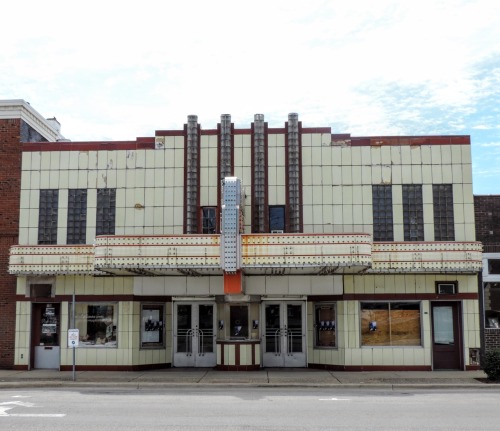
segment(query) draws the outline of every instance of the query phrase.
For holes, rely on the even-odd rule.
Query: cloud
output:
[[[474,154],[488,164],[488,155],[483,152],[497,147],[487,145],[500,142],[500,44],[500,3],[487,0],[421,0],[417,3],[392,0],[310,1],[287,0],[236,2],[227,0],[176,2],[149,1],[143,5],[131,0],[123,0],[118,8],[114,3],[94,0],[78,3],[56,0],[47,3],[27,0],[23,2],[8,2],[2,9],[3,16],[22,16],[22,32],[18,20],[5,19],[0,28],[0,38],[8,41],[0,53],[0,98],[25,98],[40,112],[60,119],[63,134],[72,140],[133,139],[137,136],[152,136],[157,129],[181,129],[189,114],[197,114],[203,128],[215,128],[222,113],[230,113],[237,127],[249,127],[255,113],[263,113],[270,126],[283,126],[289,112],[296,112],[305,126],[331,126],[334,131],[358,135],[471,134]],[[474,179],[493,171],[474,169]]]

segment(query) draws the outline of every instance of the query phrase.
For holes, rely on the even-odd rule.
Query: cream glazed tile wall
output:
[[[30,350],[31,307],[31,302],[25,301],[16,301],[16,318],[15,341],[15,351],[14,364],[28,366],[29,364]]]

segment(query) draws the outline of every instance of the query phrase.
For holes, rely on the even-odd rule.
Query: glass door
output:
[[[212,303],[175,303],[174,308],[174,324],[173,367],[212,367],[216,365],[215,315],[215,305]]]
[[[60,369],[60,304],[42,304],[34,303],[32,310],[32,356],[31,367],[38,369]]]
[[[263,335],[263,367],[306,367],[306,348],[305,325],[305,302],[267,302],[263,304],[263,314],[262,321],[264,322]]]
[[[432,307],[433,365],[433,369],[462,369],[462,347],[460,330],[461,326],[460,315],[460,304],[457,302],[433,302]]]

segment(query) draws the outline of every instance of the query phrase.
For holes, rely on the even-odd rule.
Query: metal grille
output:
[[[299,163],[299,129],[298,114],[294,113],[290,113],[288,117],[288,187],[289,219],[289,227],[288,231],[291,233],[296,233],[300,232],[300,204]]]
[[[221,134],[220,138],[221,142],[220,153],[220,177],[223,181],[224,178],[232,176],[231,148],[231,115],[227,114],[223,114],[221,117]]]
[[[193,234],[198,233],[198,222],[197,211],[198,205],[198,190],[199,186],[198,175],[199,170],[198,133],[198,119],[196,115],[188,115],[187,134],[187,149],[186,172],[186,234]]]
[[[96,223],[96,235],[115,235],[116,196],[116,189],[97,189],[97,200]]]
[[[253,195],[254,214],[253,227],[253,232],[257,233],[261,233],[265,232],[265,186],[266,182],[265,147],[265,136],[264,115],[260,114],[256,114],[254,118],[254,163],[253,168],[254,172]]]
[[[373,237],[374,241],[394,241],[393,224],[392,185],[373,185],[372,190],[373,225]]]
[[[433,185],[433,197],[434,219],[434,232],[436,241],[455,241],[454,228],[453,190],[451,184],[440,184],[438,185]]]
[[[403,201],[403,211],[404,233],[404,241],[424,241],[423,211],[422,186],[420,185],[402,185]]]
[[[86,221],[87,209],[87,189],[70,189],[68,195],[68,206],[67,229],[67,244],[86,244],[86,229],[87,225]]]
[[[42,189],[40,192],[39,213],[38,228],[38,244],[57,244],[58,199],[59,190],[51,189]]]

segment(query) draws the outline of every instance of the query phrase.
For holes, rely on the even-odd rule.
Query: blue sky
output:
[[[271,127],[282,126],[290,112],[297,112],[304,126],[331,126],[334,133],[350,133],[354,136],[381,135],[466,134],[472,137],[474,194],[500,194],[500,2],[489,0],[427,0],[411,1],[383,0],[320,0],[186,1],[94,1],[25,0],[3,4],[0,31],[0,99],[25,99],[45,117],[56,116],[62,125],[62,134],[73,141],[133,139],[138,136],[153,136],[156,129],[181,129],[189,114],[196,114],[203,128],[215,128],[222,114],[231,114],[236,127],[249,127],[255,113],[262,113]]]

